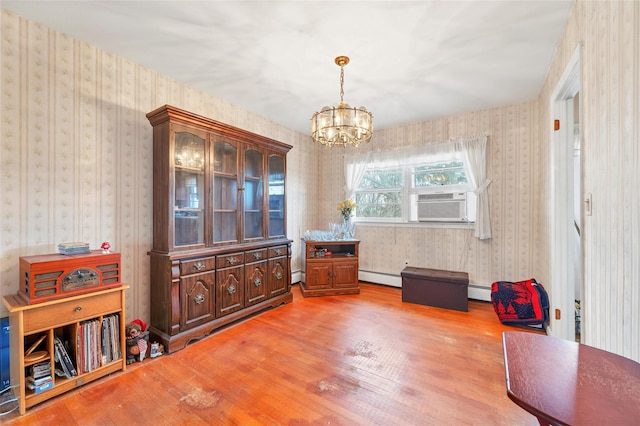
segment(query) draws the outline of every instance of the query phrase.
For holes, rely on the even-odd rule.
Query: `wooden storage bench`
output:
[[[401,272],[402,282],[402,301],[406,302],[468,312],[468,283],[469,285],[468,273],[413,267],[407,267]]]

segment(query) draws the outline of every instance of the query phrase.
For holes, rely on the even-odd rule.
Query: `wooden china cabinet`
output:
[[[167,105],[146,114],[153,128],[154,155],[153,248],[149,253],[151,268],[151,313],[150,330],[153,338],[163,343],[167,352],[173,352],[225,325],[265,309],[292,301],[291,284],[291,241],[286,236],[286,208],[285,201],[286,155],[292,146]]]

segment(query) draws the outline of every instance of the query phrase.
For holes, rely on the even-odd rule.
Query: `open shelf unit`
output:
[[[124,292],[128,285],[35,304],[28,304],[18,295],[4,296],[3,301],[10,313],[11,365],[11,381],[18,394],[20,413],[24,414],[26,409],[67,391],[109,374],[126,368],[125,345],[125,309]],[[65,343],[66,352],[77,374],[70,377],[56,375],[55,369],[63,370],[61,362],[56,363],[56,352],[63,358],[64,351],[56,350],[56,340]],[[40,367],[39,371],[49,370],[51,380],[46,379],[46,373],[39,374],[46,382],[30,389],[28,376],[32,376],[34,367]],[[106,329],[111,331],[108,337],[102,331]],[[117,321],[109,320],[117,315]],[[91,321],[95,321],[96,326],[92,327]],[[106,342],[108,351],[104,350]]]

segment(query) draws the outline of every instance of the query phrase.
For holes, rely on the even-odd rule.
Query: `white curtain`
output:
[[[471,188],[477,196],[477,213],[474,236],[480,239],[491,239],[491,230],[489,212],[488,186],[492,181],[487,179],[486,168],[486,152],[487,136],[483,135],[470,138],[458,139],[456,143],[458,151],[462,152],[463,156],[463,162],[467,178]]]
[[[344,165],[345,183],[344,190],[346,199],[352,198],[355,194],[356,189],[357,189],[370,161],[370,154],[367,153],[363,155],[345,155],[344,160]]]
[[[408,147],[385,151],[373,152],[369,154],[369,168],[378,170],[408,166],[414,166],[444,162],[452,160],[462,160],[462,154],[456,151],[455,141],[432,143],[419,146]],[[348,161],[345,156],[345,163]]]

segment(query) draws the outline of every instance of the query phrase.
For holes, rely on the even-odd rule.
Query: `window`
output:
[[[471,137],[380,152],[357,153],[345,156],[345,190],[347,198],[355,198],[356,204],[355,219],[359,222],[380,222],[403,223],[434,222],[475,222],[475,236],[481,239],[491,238],[487,189],[491,181],[486,176],[486,153],[487,135]]]
[[[388,169],[378,169],[373,165],[368,166],[355,192],[355,198],[357,207],[355,217],[360,221],[407,222],[473,222],[475,218],[475,209],[467,209],[467,196],[457,195],[455,200],[441,199],[437,197],[429,204],[421,204],[421,194],[448,193],[465,193],[469,190],[463,162],[455,159],[444,162]],[[428,210],[438,209],[434,214],[420,214]]]
[[[402,212],[403,173],[401,169],[393,169],[389,170],[370,170],[366,171],[356,192],[356,218],[402,218]]]

